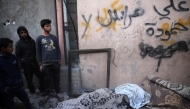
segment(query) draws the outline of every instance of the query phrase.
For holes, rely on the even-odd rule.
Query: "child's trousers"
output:
[[[25,91],[24,87],[22,86],[16,86],[12,87],[7,87],[4,91],[4,98],[6,105],[7,109],[15,109],[14,102],[14,98],[15,96],[21,100],[19,101],[22,101],[26,108],[27,109],[31,109],[31,106],[30,101],[26,92]]]
[[[55,63],[49,65],[43,66],[43,72],[45,75],[44,74],[44,79],[45,83],[44,81],[45,85],[44,83],[45,87],[45,91],[46,95],[49,95],[50,94],[51,86],[50,81],[51,83],[51,78],[52,76],[54,85],[55,89],[55,92],[58,93],[60,92],[60,64],[59,62],[55,62]]]
[[[36,93],[35,88],[33,84],[33,75],[36,74],[34,75],[38,78],[39,82],[39,88],[40,92],[44,92],[44,76],[42,72],[40,72],[40,69],[38,65],[37,66],[37,62],[36,65],[26,65],[28,64],[23,65],[24,73],[27,83],[27,85],[31,93],[35,93],[35,91]]]

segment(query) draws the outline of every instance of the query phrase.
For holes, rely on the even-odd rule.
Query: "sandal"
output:
[[[59,102],[63,101],[64,99],[64,98],[61,94],[57,94],[57,98]]]
[[[43,105],[46,104],[49,99],[49,96],[45,96],[44,99],[40,100],[39,105]]]

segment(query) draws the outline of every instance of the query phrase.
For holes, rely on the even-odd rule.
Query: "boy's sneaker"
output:
[[[32,96],[33,98],[37,98],[38,97],[36,93],[33,93]]]
[[[47,94],[41,101],[40,99],[39,105],[45,105],[49,99],[49,96]]]
[[[59,92],[57,95],[58,102],[59,101],[60,102],[64,100],[63,94],[62,96]]]
[[[45,92],[40,92],[40,96],[45,96]]]

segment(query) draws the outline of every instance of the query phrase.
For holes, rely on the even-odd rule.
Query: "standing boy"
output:
[[[9,109],[15,109],[14,104],[14,100],[12,99],[16,96],[23,102],[26,108],[27,109],[31,109],[31,105],[27,94],[24,89],[23,84],[21,73],[17,63],[15,55],[12,54],[13,50],[14,50],[13,45],[13,41],[7,38],[0,38],[0,91],[3,93],[5,102],[6,102],[6,107]]]
[[[64,98],[60,93],[60,64],[61,56],[60,49],[57,37],[51,34],[50,35],[51,27],[51,20],[47,19],[43,19],[42,21],[41,19],[41,27],[43,30],[43,34],[39,36],[38,37],[36,41],[36,47],[37,53],[36,51],[37,57],[37,61],[38,61],[40,65],[40,69],[45,73],[44,81],[45,79],[45,95],[44,99],[40,101],[40,103],[41,105],[46,103],[49,98],[50,90],[50,85],[51,77],[53,77],[54,84],[57,97],[59,101],[65,100],[64,99]]]
[[[40,72],[40,68],[37,62],[36,57],[36,53],[35,42],[29,35],[28,31],[24,26],[20,26],[19,28],[18,26],[17,32],[20,39],[20,40],[17,41],[16,46],[16,55],[21,71],[22,72],[24,73],[27,83],[29,89],[33,96],[33,97],[37,97],[38,96],[34,93],[36,92],[33,83],[33,75],[34,73],[39,80],[39,89],[42,95],[44,91],[44,79],[42,73]]]

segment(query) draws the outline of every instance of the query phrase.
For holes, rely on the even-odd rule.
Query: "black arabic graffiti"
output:
[[[172,8],[176,11],[181,12],[189,11],[189,8],[184,8],[180,5],[185,4],[186,4],[186,1],[183,1],[179,2],[178,7],[180,9],[177,9],[174,5],[174,1],[172,0],[170,0],[170,5],[164,8],[163,11],[167,12],[165,13],[167,14],[163,14],[158,11],[156,7],[157,6],[154,6],[154,10],[160,15],[162,16],[166,16],[170,14],[170,10],[167,8]]]
[[[85,35],[89,25],[92,15],[91,14],[88,20],[88,22],[86,19],[84,15],[82,15],[83,18],[86,23],[86,26],[82,36],[83,39]]]
[[[147,55],[153,58],[159,59],[158,62],[158,63],[157,67],[156,72],[158,72],[159,67],[161,63],[162,58],[171,58],[176,51],[183,51],[187,52],[189,49],[186,42],[184,41],[180,41],[171,45],[166,48],[165,49],[163,45],[159,45],[155,48],[154,48],[148,44],[140,43],[139,47],[141,51],[140,56],[141,54],[142,58],[145,58]]]
[[[160,20],[165,19],[171,20],[170,19],[172,18],[166,17],[161,17]]]
[[[170,31],[167,30],[165,31],[161,28],[157,28],[157,32],[158,31],[161,33],[159,35],[155,35],[156,38],[163,36],[165,32],[165,35],[169,36],[168,37],[164,39],[163,38],[159,38],[163,41],[168,41],[171,37],[171,35],[173,35],[177,34],[177,30],[180,31],[188,31],[188,28],[183,25],[184,24],[179,23],[175,23],[173,27],[172,29],[171,27]],[[149,36],[153,36],[154,34],[154,29],[151,27],[146,30],[146,34]],[[145,23],[146,26],[151,25],[151,26],[155,26],[157,24],[155,23]],[[175,27],[177,26],[180,28]]]
[[[113,13],[115,15],[112,15],[112,12],[109,8],[108,12],[110,19],[110,21],[106,24],[105,24],[100,21],[99,10],[98,13],[98,21],[102,27],[108,27],[113,21],[122,20],[123,20],[124,27],[122,28],[124,29],[128,28],[132,23],[132,18],[134,17],[138,17],[143,15],[144,13],[144,9],[140,8],[137,8],[135,9],[133,14],[129,14],[127,17],[128,7],[129,6],[125,6],[125,10],[123,11],[121,11],[121,15],[123,16],[119,17],[119,15],[118,17],[117,10],[114,10]],[[127,26],[126,22],[128,16],[129,20],[129,24]]]

